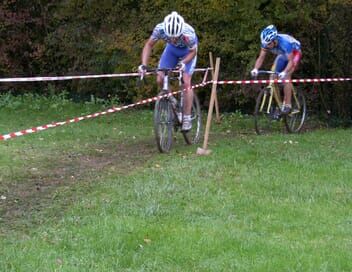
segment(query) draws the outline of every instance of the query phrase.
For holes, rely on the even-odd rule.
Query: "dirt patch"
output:
[[[129,143],[113,142],[95,145],[89,147],[89,155],[85,155],[71,152],[67,153],[57,154],[51,158],[51,165],[56,165],[50,169],[44,169],[48,172],[32,172],[25,181],[19,182],[14,181],[9,187],[6,194],[6,200],[0,200],[0,235],[5,233],[12,229],[16,229],[30,225],[38,225],[43,221],[48,220],[45,215],[53,208],[58,217],[65,211],[65,207],[72,205],[77,197],[73,189],[78,185],[84,186],[84,190],[89,191],[91,184],[97,180],[104,171],[122,175],[127,175],[137,168],[141,167],[151,158],[159,154],[154,140],[151,136],[149,139]],[[255,135],[254,129],[229,130],[212,132],[210,137],[212,142],[221,141],[220,139],[235,138],[241,135]],[[304,128],[302,132],[307,132],[320,127],[309,123]],[[176,143],[175,149],[179,143],[185,143],[182,140]]]
[[[74,201],[75,195],[71,189],[80,184],[88,189],[90,185],[101,172],[105,169],[115,173],[124,174],[128,174],[133,170],[144,165],[147,160],[159,153],[155,146],[154,139],[151,138],[137,143],[124,144],[111,142],[111,143],[93,146],[89,155],[85,155],[72,153],[60,154],[51,159],[54,163],[54,169],[46,169],[47,173],[32,173],[24,182],[14,182],[9,186],[7,195],[5,200],[0,201],[0,234],[3,234],[10,230],[38,224],[45,220],[45,216],[46,210],[55,207],[58,212],[57,216],[69,205]],[[65,197],[64,201],[57,201],[57,195],[63,192],[65,193]]]

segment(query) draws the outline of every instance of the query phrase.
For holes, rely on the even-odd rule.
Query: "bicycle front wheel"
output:
[[[255,130],[258,135],[263,135],[271,133],[277,133],[282,131],[282,127],[281,123],[279,107],[274,99],[270,99],[270,88],[264,88],[260,90],[256,100],[256,104],[255,108],[254,115]]]
[[[299,133],[302,128],[304,124],[306,117],[306,101],[303,92],[299,89],[295,89],[294,91],[293,89],[292,100],[292,109],[291,113],[286,116],[284,120],[285,120],[285,125],[289,133]]]
[[[154,127],[155,137],[158,149],[162,153],[166,153],[170,151],[172,144],[173,115],[172,108],[170,101],[166,98],[162,98],[157,100],[155,105],[154,114]]]
[[[199,100],[195,92],[193,95],[192,109],[191,112],[192,128],[191,130],[186,132],[182,132],[185,142],[190,145],[198,142],[200,138],[201,134],[202,124],[201,112]]]

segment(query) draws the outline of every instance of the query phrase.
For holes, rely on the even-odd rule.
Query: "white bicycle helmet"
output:
[[[173,11],[173,12],[165,17],[164,22],[164,30],[165,34],[169,37],[178,37],[182,34],[184,25],[184,21],[183,17],[179,15],[176,11]]]
[[[274,40],[276,39],[278,33],[276,27],[274,25],[270,25],[263,29],[260,36],[262,45],[265,47]]]

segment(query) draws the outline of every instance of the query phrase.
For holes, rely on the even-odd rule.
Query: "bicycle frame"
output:
[[[262,134],[274,129],[278,130],[280,128],[278,126],[274,125],[273,121],[283,120],[288,131],[291,132],[299,132],[303,126],[306,116],[306,104],[304,94],[293,86],[292,87],[292,97],[291,101],[292,109],[290,113],[286,115],[281,115],[281,110],[283,105],[283,101],[281,96],[279,84],[272,82],[266,86],[261,88],[257,97],[255,109],[254,113],[255,119],[255,127],[257,134]],[[268,74],[272,75],[277,73],[270,71],[258,71],[258,74]]]
[[[269,101],[267,105],[266,113],[270,114],[270,109],[272,105],[273,96],[275,100],[280,109],[281,109],[283,104],[279,90],[279,86],[275,83],[270,83],[266,88],[270,90]],[[295,88],[296,87],[292,86],[292,96],[296,103],[298,107],[299,110],[301,107],[300,103],[297,97],[297,93]],[[265,93],[259,110],[263,111],[264,106],[268,95]],[[258,71],[258,74],[264,74],[277,75],[277,73],[276,72],[268,71]],[[294,115],[295,112],[290,113]]]
[[[182,89],[183,81],[183,72],[179,70],[171,69],[156,69],[157,72],[163,72],[163,84],[162,91],[166,94],[168,94],[167,98],[169,99],[173,96],[172,92],[170,88],[170,80],[178,80],[179,89],[180,95],[180,99],[178,105],[180,109],[181,113],[183,113],[183,109],[184,93]],[[176,117],[179,111],[177,108],[176,101],[170,101],[173,103],[171,103],[173,111]],[[180,120],[176,118],[178,125],[182,125],[182,119]],[[170,77],[170,73],[177,73],[178,75],[174,77]]]
[[[148,73],[163,73],[163,78],[161,91],[155,105],[154,114],[154,130],[159,151],[163,153],[170,151],[173,139],[172,134],[174,130],[176,132],[180,130],[187,144],[192,144],[197,142],[200,136],[201,122],[201,116],[199,100],[196,95],[193,96],[191,116],[191,121],[195,120],[195,125],[193,129],[189,130],[182,130],[184,99],[183,78],[183,72],[176,69],[157,69],[147,70]],[[177,92],[173,92],[170,87],[170,81],[177,80],[179,89]],[[176,99],[173,95],[175,93],[180,93],[180,99]],[[175,76],[172,75],[174,72]]]
[[[178,80],[179,89],[180,95],[180,100],[178,104],[180,109],[182,114],[183,110],[183,105],[184,97],[182,88],[183,82],[183,71],[177,69],[165,68],[156,68],[152,69],[148,68],[146,73],[153,73],[157,74],[160,72],[164,73],[163,74],[162,93],[162,95],[166,95],[167,99],[170,99],[170,97],[173,97],[173,93],[170,87],[170,80]],[[176,107],[175,103],[171,103],[173,111],[175,115],[178,111]],[[170,75],[171,73],[175,73],[179,75],[172,77]],[[180,120],[176,118],[178,121],[178,125],[182,124],[182,120]],[[144,76],[145,75],[141,75],[140,80],[143,80]]]

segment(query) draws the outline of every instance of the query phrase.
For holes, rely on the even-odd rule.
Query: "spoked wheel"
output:
[[[154,114],[154,129],[157,145],[160,152],[165,153],[170,151],[172,144],[173,115],[172,108],[170,101],[166,98],[162,98],[157,100],[155,105]]]
[[[292,109],[291,113],[287,115],[284,119],[287,130],[291,133],[299,133],[302,128],[306,118],[306,103],[305,98],[303,93],[300,89],[296,89],[296,92],[292,94]]]
[[[191,114],[192,126],[191,130],[186,132],[182,132],[183,135],[186,143],[190,145],[198,142],[200,138],[201,134],[202,122],[201,116],[201,112],[199,100],[196,94],[194,92]]]
[[[260,91],[256,100],[256,104],[254,114],[255,130],[258,135],[265,135],[265,134],[281,132],[282,130],[279,107],[273,98],[272,102],[269,108],[270,89],[266,88],[260,89]]]

